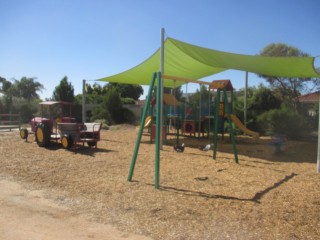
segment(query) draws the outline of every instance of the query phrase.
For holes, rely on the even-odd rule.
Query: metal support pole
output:
[[[160,72],[162,76],[163,74],[164,76],[164,41],[165,29],[163,28],[161,28],[161,41],[160,58]],[[160,79],[161,84],[160,91],[160,117],[159,122],[160,120],[160,124],[161,130],[163,126],[163,84],[163,79],[161,75]],[[160,132],[160,139],[161,139],[160,144],[160,148],[162,151],[162,144],[163,146],[162,138],[162,130]]]
[[[82,122],[85,123],[86,121],[86,111],[85,107],[86,97],[86,92],[85,88],[86,84],[86,80],[83,80],[82,93]]]
[[[200,91],[199,106],[199,110],[198,125],[198,140],[200,140],[201,128],[201,103],[202,105],[201,98],[201,86],[202,86],[200,83],[199,87],[200,85]]]
[[[245,82],[244,97],[244,124],[246,127],[247,123],[247,97],[248,81],[248,72],[246,72],[245,77]]]
[[[210,88],[208,88],[209,92],[208,107],[208,114],[209,118],[208,121],[209,119],[208,124],[208,137],[210,137],[211,127],[211,103],[210,105],[211,101],[211,93]]]
[[[236,146],[235,141],[234,131],[231,119],[231,112],[230,105],[232,105],[228,103],[227,93],[225,87],[223,90],[223,94],[224,104],[227,114],[228,118],[229,132],[230,137],[235,160],[236,163],[239,163],[238,157],[237,150]]]
[[[157,78],[158,82],[157,86],[156,103],[156,123],[157,121],[156,128],[156,141],[155,160],[155,189],[159,189],[159,182],[160,162],[160,152],[162,140],[162,124],[160,124],[161,114],[161,110],[160,112],[161,105],[162,105],[160,100],[161,98],[161,90],[162,86],[161,82],[161,74],[159,71]]]
[[[149,90],[146,100],[142,115],[140,123],[140,126],[138,136],[137,138],[133,156],[132,157],[131,165],[130,168],[128,176],[128,181],[132,181],[132,178],[134,170],[137,157],[139,150],[141,140],[144,126],[144,124],[148,111],[150,104],[151,97],[153,88],[154,87],[154,83],[156,79],[156,73],[154,73],[150,83]]]
[[[318,141],[317,156],[317,173],[320,173],[320,94],[318,94],[318,103],[319,107],[318,116]]]
[[[215,161],[216,157],[217,150],[218,138],[218,133],[219,117],[219,113],[220,95],[220,89],[217,89],[217,91],[215,99],[215,103],[214,120],[214,127],[213,144],[214,144],[213,149],[213,158]]]

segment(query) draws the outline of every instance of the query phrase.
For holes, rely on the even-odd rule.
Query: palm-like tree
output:
[[[40,98],[38,97],[40,96],[36,93],[39,91],[42,91],[44,88],[42,84],[34,80],[37,78],[33,77],[33,78],[22,77],[20,81],[16,80],[15,80],[14,84],[14,88],[13,91],[15,96],[24,98],[25,99],[30,102],[32,100]]]

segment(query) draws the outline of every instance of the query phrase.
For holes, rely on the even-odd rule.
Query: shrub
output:
[[[107,124],[109,124],[111,119],[109,112],[104,108],[100,105],[95,107],[94,107],[92,111],[92,117],[90,119],[91,122],[94,122],[99,119],[103,119]]]
[[[310,128],[309,124],[304,117],[295,111],[283,106],[279,109],[274,109],[261,114],[257,118],[260,128],[264,130],[264,133],[269,134],[284,134],[290,138],[297,138],[303,136],[307,132],[309,132]]]
[[[135,116],[134,113],[130,110],[126,108],[122,108],[123,120],[125,122],[130,124],[134,124],[136,119],[135,120]]]
[[[111,119],[109,120],[113,123],[121,123],[123,122],[122,111],[122,104],[120,96],[116,88],[111,88],[107,93],[103,102],[102,106],[106,108],[106,109],[110,115]]]
[[[104,99],[102,104],[98,106],[93,109],[92,114],[91,121],[94,121],[98,119],[105,119],[107,124],[118,124],[126,122],[127,123],[134,123],[135,119],[135,117],[133,113],[129,109],[123,108],[121,99],[119,93],[118,93],[116,88],[111,88],[107,93]]]
[[[121,98],[122,104],[135,104],[135,100],[131,98]]]
[[[102,123],[102,129],[109,130],[109,128],[108,124],[107,124],[105,119],[97,119],[93,122],[98,123]]]

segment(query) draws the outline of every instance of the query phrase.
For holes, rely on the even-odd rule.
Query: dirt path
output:
[[[0,239],[13,240],[61,240],[76,240],[93,239],[100,240],[105,239],[112,240],[117,239],[146,240],[150,238],[118,231],[114,226],[95,223],[87,221],[83,216],[76,215],[72,212],[62,206],[56,204],[53,200],[46,198],[44,192],[40,191],[31,191],[26,189],[21,185],[15,182],[0,178]]]

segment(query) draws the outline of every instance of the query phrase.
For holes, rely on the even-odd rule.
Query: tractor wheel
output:
[[[61,139],[61,143],[63,148],[68,149],[70,149],[72,146],[73,145],[72,136],[68,135],[63,135]]]
[[[95,147],[97,144],[97,142],[87,142],[87,145],[90,147]]]
[[[20,135],[21,139],[22,139],[26,140],[28,137],[28,130],[24,128],[23,128],[21,129],[20,130]]]
[[[41,123],[36,127],[35,134],[36,141],[39,147],[45,147],[49,145],[50,139],[50,130],[48,125],[43,123]]]

